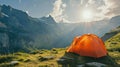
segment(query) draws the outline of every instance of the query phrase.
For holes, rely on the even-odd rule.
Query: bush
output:
[[[119,44],[117,42],[113,42],[110,44]]]
[[[116,51],[120,52],[120,46],[118,45],[114,46],[112,46],[108,48],[108,52],[109,51],[113,52]]]
[[[6,62],[13,61],[11,60],[15,57],[9,55],[7,56],[0,56],[0,63],[4,63]]]
[[[32,60],[29,59],[27,59],[23,62],[30,62]]]
[[[47,56],[43,57],[41,57],[40,56],[39,61],[44,61],[51,60],[55,58],[54,56]]]
[[[56,48],[53,48],[52,51],[57,51]]]
[[[13,66],[8,63],[2,63],[1,65],[0,63],[0,67],[15,67]]]
[[[36,50],[31,52],[29,53],[31,54],[43,54],[45,50]]]

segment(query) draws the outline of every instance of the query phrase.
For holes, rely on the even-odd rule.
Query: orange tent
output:
[[[98,58],[104,56],[108,55],[107,54],[106,47],[105,49],[104,42],[101,40],[103,39],[101,39],[97,36],[93,34],[85,34],[79,37],[75,37],[71,45],[67,50],[67,52],[72,52],[80,55],[81,56],[85,56]]]

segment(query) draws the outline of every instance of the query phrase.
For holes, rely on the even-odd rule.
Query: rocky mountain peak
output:
[[[50,14],[49,16],[40,18],[40,20],[46,22],[44,23],[48,23],[52,24],[56,23],[54,19]]]

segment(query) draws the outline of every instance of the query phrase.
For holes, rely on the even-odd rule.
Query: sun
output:
[[[87,10],[83,10],[82,15],[83,20],[87,22],[88,22],[92,21],[93,17],[94,14],[93,14],[92,10],[91,10],[85,9]]]
[[[82,13],[84,14],[82,15],[84,19],[90,19],[92,15],[92,12],[88,10],[86,10]]]

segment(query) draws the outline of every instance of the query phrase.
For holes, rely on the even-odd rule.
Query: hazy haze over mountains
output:
[[[101,37],[102,36],[106,33],[112,29],[118,27],[116,26],[120,26],[120,16],[116,16],[110,19],[98,21],[91,22],[71,23],[66,23],[62,22],[60,23],[56,23],[52,16],[50,15],[47,17],[36,18],[30,17],[27,13],[17,9],[15,9],[10,6],[5,5],[1,5],[0,8],[0,50],[1,48],[0,52],[3,53],[13,52],[21,50],[27,51],[31,48],[35,49],[38,48],[42,49],[45,48],[49,49],[55,47],[64,47],[70,44],[73,39],[75,36],[79,36],[85,33],[92,33],[97,35]]]

